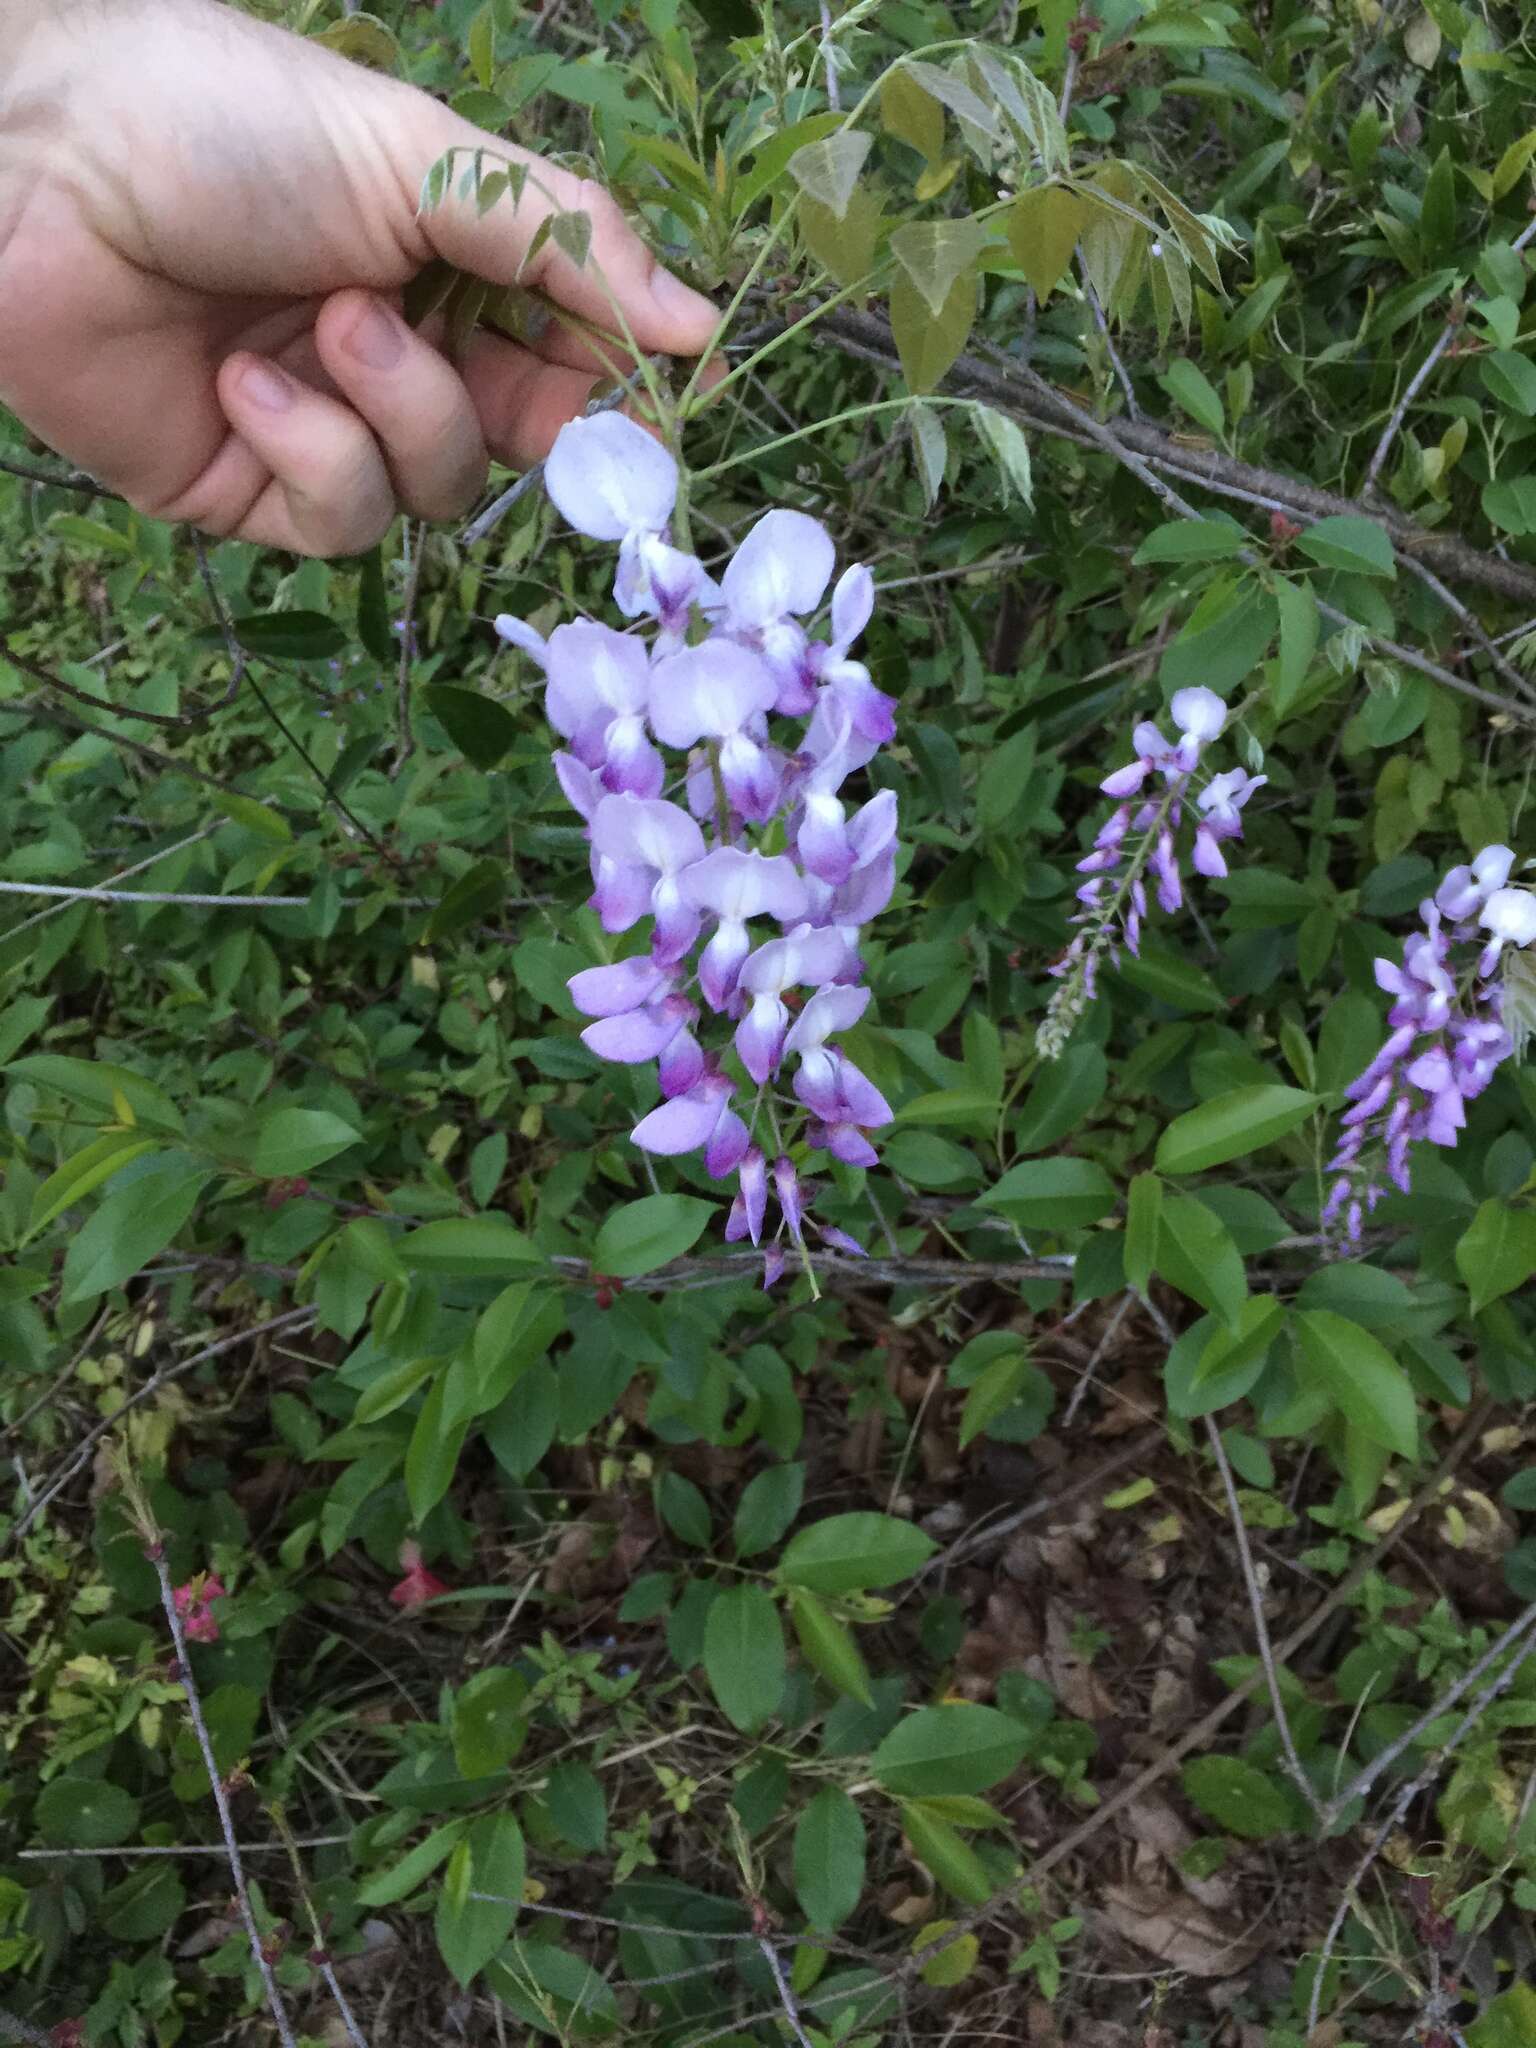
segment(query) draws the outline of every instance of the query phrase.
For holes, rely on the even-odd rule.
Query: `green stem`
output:
[[[913,402],[910,395],[858,405],[764,443],[756,445],[707,468],[693,472],[695,482],[718,477],[742,463],[758,460],[769,453],[835,426],[888,411],[905,409]],[[963,398],[925,397],[924,403],[971,409],[975,401]]]

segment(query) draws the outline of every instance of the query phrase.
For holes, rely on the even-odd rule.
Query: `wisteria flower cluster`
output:
[[[1419,1140],[1453,1148],[1466,1121],[1465,1106],[1487,1088],[1496,1070],[1517,1048],[1509,1017],[1509,948],[1517,952],[1536,944],[1536,891],[1508,882],[1516,859],[1509,846],[1485,847],[1470,864],[1453,867],[1419,909],[1424,928],[1406,941],[1402,965],[1381,957],[1374,962],[1376,981],[1394,1000],[1388,1014],[1389,1035],[1376,1055],[1346,1091],[1352,1105],[1342,1118],[1343,1136],[1327,1170],[1334,1175],[1323,1209],[1324,1226],[1338,1226],[1351,1243],[1360,1240],[1364,1221],[1391,1186],[1410,1192],[1410,1148]]]
[[[1190,859],[1194,872],[1211,879],[1228,873],[1223,844],[1242,838],[1242,808],[1268,778],[1233,767],[1195,786],[1204,748],[1221,735],[1227,719],[1226,706],[1212,690],[1197,686],[1175,691],[1168,710],[1179,738],[1171,743],[1154,721],[1138,722],[1132,734],[1133,760],[1101,781],[1101,792],[1117,801],[1077,869],[1088,878],[1077,889],[1076,934],[1065,954],[1049,970],[1060,982],[1037,1033],[1037,1050],[1046,1058],[1058,1057],[1097,990],[1100,963],[1106,952],[1117,965],[1121,946],[1136,956],[1148,907],[1147,879],[1150,875],[1161,910],[1176,913],[1183,901],[1180,832],[1190,814],[1195,822]]]
[[[835,1042],[865,1011],[859,928],[888,904],[896,874],[896,796],[885,789],[850,807],[845,785],[894,734],[893,704],[849,651],[871,619],[875,589],[867,567],[848,567],[831,590],[829,639],[807,631],[833,578],[834,544],[818,520],[789,508],[769,511],[750,530],[717,581],[672,536],[680,483],[674,457],[636,423],[610,411],[562,428],[545,466],[545,490],[577,531],[619,546],[614,598],[627,619],[655,624],[648,638],[585,619],[560,625],[545,639],[525,623],[502,616],[496,628],[544,668],[547,718],[566,744],[553,757],[562,789],[588,829],[596,911],[606,932],[621,935],[649,919],[649,950],[572,976],[570,995],[589,1023],[581,1037],[604,1060],[656,1064],[663,1100],[634,1127],[633,1142],[655,1156],[701,1155],[708,1175],[735,1183],[726,1237],[764,1246],[768,1282],[784,1267],[784,1238],[802,1249],[810,1202],[789,1152],[798,1137],[855,1167],[876,1163],[868,1133],[892,1118],[884,1097]],[[838,1250],[861,1250],[844,1232],[816,1222],[821,1238]],[[770,1194],[781,1220],[768,1230]]]

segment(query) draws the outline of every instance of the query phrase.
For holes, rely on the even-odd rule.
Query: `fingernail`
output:
[[[649,288],[653,302],[664,317],[685,327],[690,333],[713,326],[717,314],[712,302],[664,268],[658,268],[653,274]]]
[[[286,411],[292,406],[295,394],[293,382],[284,371],[265,359],[255,358],[243,370],[239,379],[239,392],[252,404],[264,410],[275,412]]]
[[[372,304],[359,317],[347,335],[345,345],[349,353],[368,369],[385,371],[395,367],[404,355],[406,340],[402,324],[391,311],[378,304]]]

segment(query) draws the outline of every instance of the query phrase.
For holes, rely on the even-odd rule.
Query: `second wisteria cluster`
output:
[[[553,757],[563,791],[588,828],[595,908],[606,932],[619,935],[649,919],[650,949],[574,975],[569,992],[589,1023],[581,1037],[604,1060],[656,1066],[663,1100],[634,1127],[633,1142],[652,1155],[700,1154],[711,1177],[736,1182],[726,1237],[763,1245],[770,1282],[810,1221],[836,1250],[861,1250],[843,1231],[815,1222],[789,1149],[798,1137],[853,1166],[876,1162],[868,1134],[892,1118],[884,1097],[834,1041],[865,1012],[859,929],[888,903],[895,882],[896,798],[889,790],[852,802],[845,786],[894,734],[893,704],[850,653],[873,613],[874,585],[867,567],[848,567],[831,590],[829,638],[812,638],[806,623],[822,606],[835,569],[834,546],[821,522],[795,510],[772,510],[755,523],[717,581],[671,537],[680,479],[674,458],[644,429],[610,411],[565,426],[546,463],[545,491],[576,530],[619,547],[614,599],[628,620],[652,623],[648,636],[583,619],[558,626],[547,638],[505,615],[496,629],[544,668],[547,718],[566,744]]]

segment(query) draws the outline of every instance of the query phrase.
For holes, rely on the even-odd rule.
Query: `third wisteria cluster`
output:
[[[654,1155],[701,1153],[709,1175],[737,1182],[726,1237],[764,1243],[769,1281],[783,1268],[783,1238],[802,1244],[808,1200],[788,1151],[798,1137],[854,1166],[876,1161],[867,1133],[892,1118],[884,1097],[834,1041],[865,1012],[859,928],[888,904],[895,882],[896,796],[889,789],[852,801],[845,787],[894,733],[893,704],[849,653],[871,618],[875,590],[867,567],[849,566],[831,589],[829,639],[812,639],[805,623],[821,608],[835,568],[834,546],[821,522],[791,509],[770,510],[749,531],[717,581],[669,538],[680,482],[672,455],[622,414],[602,413],[562,428],[545,467],[546,492],[576,530],[619,547],[614,599],[628,620],[655,622],[647,638],[586,619],[560,625],[547,637],[504,615],[496,629],[544,668],[547,718],[566,744],[553,758],[564,793],[588,826],[596,910],[605,930],[618,935],[650,919],[650,949],[572,976],[570,995],[590,1023],[581,1036],[599,1057],[628,1064],[656,1062],[663,1100],[633,1130],[634,1143]],[[835,1249],[861,1250],[844,1232],[814,1224]],[[723,1058],[729,1045],[748,1081],[740,1084]],[[770,1189],[781,1221],[768,1228]]]

